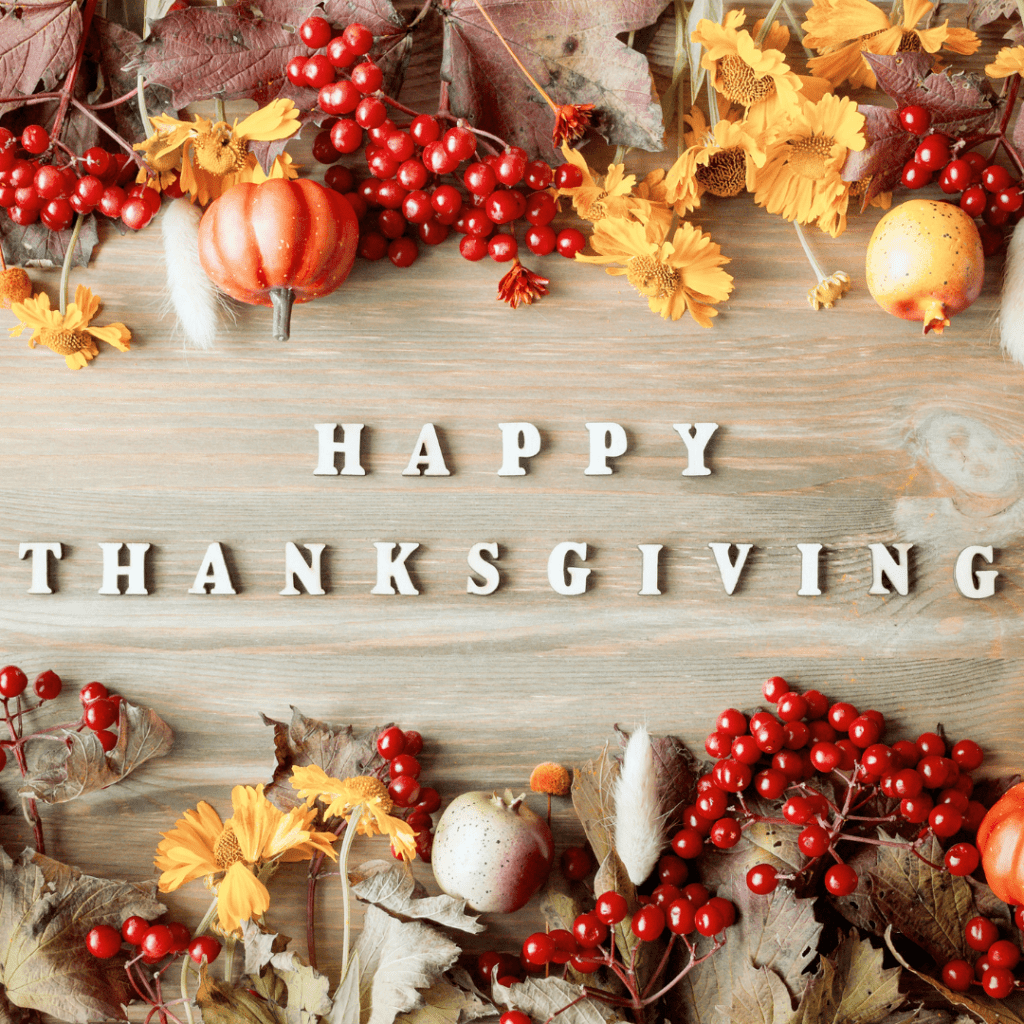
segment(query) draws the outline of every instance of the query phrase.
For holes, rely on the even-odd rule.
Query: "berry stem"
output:
[[[718,951],[725,943],[725,939],[716,939],[715,943],[711,950],[702,957],[694,959],[693,949],[687,944],[691,952],[691,956],[689,962],[678,974],[659,990],[646,998],[644,1004],[645,1006],[657,1001],[677,984],[695,967],[706,961]]]
[[[645,1004],[652,988],[663,973],[668,961],[669,956],[677,938],[676,934],[672,934],[667,944],[660,961],[644,989],[640,994],[641,1002]]]
[[[108,109],[115,107],[134,98],[139,91],[138,87],[115,99],[103,103],[95,104],[90,104],[89,108],[94,111]]]
[[[66,77],[60,91],[60,101],[50,134],[52,139],[59,138],[68,109],[69,103],[74,102],[72,95],[78,74],[80,70],[89,34],[97,0],[86,0],[81,14],[82,22],[81,35],[74,63]]]
[[[418,23],[424,19],[431,9],[433,5],[433,0],[426,0],[411,22],[407,26],[406,31],[411,31]]]
[[[71,104],[91,120],[109,136],[123,149],[129,154],[140,168],[145,166],[142,158],[124,138],[106,124],[93,113],[91,108],[72,97]]]

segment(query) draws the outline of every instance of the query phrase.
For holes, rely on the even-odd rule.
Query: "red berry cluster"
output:
[[[985,994],[995,999],[1004,999],[1022,987],[1013,972],[1021,960],[1020,943],[1001,936],[998,926],[988,918],[977,916],[968,921],[965,927],[965,942],[970,949],[982,954],[973,965],[962,959],[952,960],[943,967],[942,980],[947,987],[958,992],[966,992],[974,985],[978,986]],[[1018,929],[1024,928],[1024,907],[1018,906],[1014,912],[1014,921]]]
[[[212,963],[221,952],[221,943],[212,936],[204,935],[193,938],[189,929],[179,922],[158,923],[154,924],[139,916],[130,916],[124,921],[120,930],[108,925],[97,925],[88,932],[85,942],[86,947],[93,956],[102,959],[109,959],[121,951],[124,943],[131,948],[131,962],[138,960],[150,965],[158,963],[168,957],[175,958],[187,952],[196,964]]]
[[[417,855],[426,863],[430,863],[433,835],[433,814],[441,808],[440,793],[434,788],[421,786],[419,779],[422,767],[417,759],[423,748],[423,739],[419,732],[412,730],[404,731],[396,726],[391,726],[381,732],[377,740],[377,751],[387,763],[389,779],[388,792],[397,807],[408,811],[406,821],[414,829]]]
[[[66,154],[66,162],[60,163],[47,131],[42,125],[30,125],[18,136],[0,126],[0,206],[11,220],[20,226],[28,226],[39,221],[51,231],[61,231],[70,227],[77,213],[84,215],[98,211],[111,218],[118,218],[130,229],[139,230],[148,224],[161,205],[161,192],[142,184],[131,183],[136,165],[126,153],[111,153],[99,147],[92,147],[79,157]]]
[[[921,137],[913,158],[904,165],[901,184],[910,189],[919,189],[931,183],[937,174],[939,188],[949,195],[960,194],[959,206],[972,217],[982,219],[979,229],[986,255],[996,252],[1003,243],[1002,226],[1014,223],[1024,215],[1024,197],[1019,180],[1004,166],[992,162],[976,151],[963,151],[957,141],[942,133],[929,133],[931,115],[924,106],[912,105],[900,109],[898,116],[902,127],[908,132]]]
[[[550,225],[558,210],[553,187],[577,187],[583,176],[576,166],[567,163],[554,170],[544,161],[529,161],[523,149],[507,145],[503,151],[478,154],[478,136],[461,122],[444,130],[439,118],[410,112],[411,122],[400,128],[388,115],[388,104],[406,110],[382,94],[383,72],[370,56],[375,39],[367,27],[353,22],[338,36],[325,19],[314,15],[300,25],[300,35],[315,54],[292,58],[285,71],[293,84],[317,89],[317,109],[327,116],[311,147],[314,158],[328,166],[324,183],[346,196],[361,222],[358,255],[371,261],[388,257],[396,267],[409,267],[419,255],[419,244],[436,245],[446,240],[452,227],[463,235],[459,252],[471,262],[489,256],[498,263],[512,261],[520,252],[514,224],[526,220],[525,245],[536,256],[556,251],[571,259],[586,243],[577,229],[554,230]],[[337,162],[365,148],[367,175],[359,179],[351,168]],[[462,188],[441,179],[451,175]]]
[[[764,699],[775,705],[775,715],[761,710],[749,717],[734,708],[722,712],[704,745],[708,754],[717,759],[713,769],[698,780],[696,802],[684,811],[685,826],[672,838],[673,853],[686,860],[698,857],[707,843],[724,850],[737,844],[744,828],[757,821],[801,826],[796,845],[807,860],[798,874],[810,873],[826,855],[836,861],[824,872],[825,889],[834,896],[848,895],[859,885],[856,871],[843,861],[836,847],[841,841],[878,842],[868,832],[884,822],[921,827],[914,841],[904,844],[915,849],[930,834],[943,841],[961,837],[945,850],[945,868],[954,875],[969,875],[979,867],[979,852],[970,841],[986,811],[982,803],[972,800],[972,771],[982,764],[982,750],[973,740],[962,740],[949,748],[943,736],[929,731],[911,740],[884,743],[885,718],[876,709],[861,712],[847,702],[832,703],[816,689],[797,694],[782,677],[771,677],[763,686]],[[772,892],[782,877],[770,863],[752,867],[746,879],[752,892]],[[770,801],[783,800],[781,819],[751,812],[743,797],[748,791]],[[876,797],[898,802],[892,814],[872,819],[862,808]],[[809,783],[817,777],[831,779],[836,788],[832,798]]]

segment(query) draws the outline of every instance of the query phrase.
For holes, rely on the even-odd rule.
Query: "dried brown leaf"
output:
[[[50,0],[19,0],[18,5],[6,4],[0,7],[0,96],[30,95],[40,87],[42,91],[51,91],[64,76],[75,58],[82,30],[82,22],[78,5],[71,0],[61,3]],[[0,115],[16,105],[0,105]]]
[[[881,1024],[906,998],[899,991],[900,968],[883,968],[883,951],[872,946],[869,940],[861,939],[854,929],[850,934],[844,935],[836,952],[830,957],[821,959],[818,973],[808,986],[792,1024]]]
[[[65,1021],[84,1022],[107,1017],[122,1017],[121,1005],[129,1000],[131,994],[124,968],[124,956],[101,960],[83,954],[86,933],[98,923],[119,927],[126,917],[136,914],[152,920],[166,909],[153,898],[153,886],[128,883],[89,876],[72,867],[27,851],[16,863],[0,849],[0,978],[8,1000],[16,1006],[38,1010]]]
[[[59,232],[51,232],[39,221],[25,228],[17,225],[7,217],[0,217],[0,240],[6,261],[11,264],[25,266],[58,267],[62,265],[73,234],[71,229]],[[72,259],[72,266],[88,266],[94,250],[99,241],[95,215],[90,214],[84,220]]]
[[[609,142],[654,151],[662,150],[661,106],[653,99],[647,58],[622,43],[616,36],[654,23],[669,0],[604,0],[598,6],[587,0],[480,0],[503,38],[556,104],[595,104],[596,127]],[[472,0],[444,0],[444,47],[441,75],[448,84],[452,112],[538,157],[557,159],[552,143],[553,113],[509,56]]]
[[[292,706],[292,720],[287,724],[262,716],[265,725],[273,726],[276,762],[272,782],[265,788],[265,795],[277,806],[285,811],[302,803],[290,783],[291,769],[296,766],[316,765],[323,769],[329,776],[340,779],[367,774],[381,761],[376,748],[377,737],[388,725],[376,727],[358,734],[352,725],[338,727],[307,717]]]
[[[37,750],[43,752],[39,761],[29,760],[33,770],[19,790],[20,795],[34,797],[47,803],[62,803],[106,788],[119,781],[150,759],[166,754],[172,747],[173,733],[164,721],[153,711],[122,700],[120,704],[118,742],[110,752],[104,752],[95,732],[66,730],[35,741],[29,748],[32,758]]]
[[[423,993],[424,1006],[405,1014],[400,1014],[396,1019],[396,1024],[460,1024],[493,1014],[493,1007],[486,1003],[475,994],[449,982],[446,978],[442,977]]]
[[[503,1003],[510,1009],[514,1008],[526,1013],[535,1021],[555,1020],[561,1024],[605,1024],[608,1020],[620,1018],[606,1007],[594,1000],[584,996],[581,987],[555,977],[530,978],[507,987],[494,984],[494,999]]]
[[[282,1018],[274,1012],[274,1007],[264,999],[245,988],[238,988],[222,982],[212,976],[205,965],[201,969],[201,980],[196,995],[196,1000],[202,1012],[204,1024],[282,1024]]]
[[[968,28],[976,30],[1001,17],[1015,18],[1019,16],[1019,8],[1014,0],[968,0],[966,15],[966,23]]]
[[[605,749],[599,757],[574,770],[571,794],[574,807],[598,864],[603,863],[614,847],[615,802],[614,798],[615,782],[619,773],[619,766]]]
[[[349,878],[353,885],[352,892],[360,899],[378,906],[404,919],[428,920],[440,925],[471,933],[483,932],[485,928],[476,917],[465,913],[466,901],[445,894],[429,897],[405,868],[393,862],[375,860],[365,862],[349,872]]]

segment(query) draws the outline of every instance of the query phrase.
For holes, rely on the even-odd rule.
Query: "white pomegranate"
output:
[[[554,842],[548,824],[525,805],[523,795],[515,798],[509,790],[502,796],[489,792],[470,792],[459,795],[445,810],[436,826],[431,857],[436,882],[446,894],[466,900],[468,907],[479,912],[510,913],[524,906],[546,881],[553,862]]]

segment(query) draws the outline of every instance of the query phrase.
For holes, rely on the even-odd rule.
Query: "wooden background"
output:
[[[551,297],[515,311],[494,300],[501,267],[463,262],[452,239],[405,270],[360,261],[340,292],[295,310],[290,342],[271,341],[269,310],[241,306],[211,353],[186,352],[161,308],[164,271],[159,225],[127,238],[105,230],[91,267],[72,273],[104,299],[99,321],[124,320],[134,333],[130,354],[106,348],[90,367],[73,373],[54,354],[13,339],[0,346],[0,659],[34,674],[53,667],[70,691],[40,724],[71,718],[77,688],[94,679],[159,712],[176,731],[175,750],[107,792],[57,808],[41,808],[50,853],[94,873],[149,879],[158,835],[201,798],[227,813],[231,785],[270,780],[274,745],[258,713],[286,720],[290,705],[335,724],[396,722],[424,733],[424,779],[449,799],[467,788],[524,787],[539,760],[578,764],[599,752],[616,722],[680,735],[697,749],[722,707],[757,705],[762,679],[771,674],[884,713],[902,735],[944,723],[953,735],[978,738],[994,772],[1019,768],[1024,750],[1021,728],[1024,371],[1000,353],[995,328],[1002,257],[990,258],[983,296],[940,338],[881,313],[864,287],[863,254],[878,211],[854,217],[842,238],[810,237],[826,270],[847,270],[854,288],[834,311],[810,311],[805,294],[814,282],[792,228],[743,199],[707,203],[697,217],[730,258],[737,288],[711,330],[660,320],[621,278],[553,256],[525,261],[551,277]],[[150,542],[149,597],[101,596],[101,541]],[[316,422],[364,422],[364,477],[316,477]],[[325,544],[326,596],[282,597],[285,542]],[[374,596],[375,541],[413,541],[417,597]],[[872,597],[868,543],[914,543],[911,594]],[[996,547],[997,595],[985,601],[965,600],[952,582],[956,553],[971,543]],[[590,545],[588,593],[562,598],[546,584],[549,550],[567,539]],[[532,421],[545,439],[525,478],[500,478],[500,421]],[[620,422],[631,444],[610,477],[587,477],[587,420]],[[502,587],[489,598],[466,594],[467,550],[481,540],[501,545]],[[274,882],[270,921],[302,944],[302,871],[295,868]],[[710,477],[681,477],[686,451],[671,424],[711,420],[721,425],[709,448]],[[19,542],[61,541],[66,555],[51,573],[54,595],[29,595],[30,565],[17,559]],[[451,477],[402,477],[420,427],[438,426]],[[226,550],[238,596],[188,595],[208,543]],[[708,542],[755,544],[737,593],[726,596]],[[800,597],[799,542],[824,544],[822,597]],[[491,924],[474,946],[506,948],[533,928],[533,909]],[[660,597],[640,597],[640,543],[664,544]],[[16,772],[1,776],[9,813],[2,821],[4,845],[12,853],[30,837],[15,807]],[[167,901],[194,925],[209,896],[197,882]],[[567,801],[555,801],[558,847],[580,839]],[[321,916],[329,933],[338,909],[336,885],[324,886]],[[32,271],[33,280],[56,299],[58,272]],[[379,840],[362,847],[366,856],[386,853]]]

